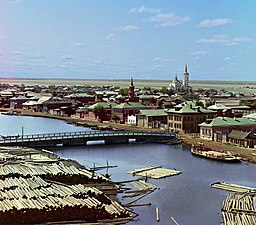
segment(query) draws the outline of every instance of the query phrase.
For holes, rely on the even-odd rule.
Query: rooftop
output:
[[[122,109],[137,108],[150,108],[150,107],[143,104],[139,102],[124,102],[126,103],[122,103],[112,108],[118,109]]]
[[[139,114],[147,116],[167,116],[166,110],[164,109],[154,109],[156,110],[150,109],[152,110],[140,110],[140,113]]]
[[[251,120],[247,118],[239,118],[221,117],[217,117],[213,119],[200,124],[198,125],[201,126],[213,127],[224,126],[236,126],[255,125],[256,127],[256,121]]]

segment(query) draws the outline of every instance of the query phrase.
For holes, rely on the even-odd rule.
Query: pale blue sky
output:
[[[51,78],[128,79],[132,76],[136,79],[173,79],[176,72],[180,78],[187,63],[191,80],[250,80],[255,81],[256,73],[256,12],[256,0],[250,0],[0,0],[0,77],[21,77],[25,78],[38,77]]]

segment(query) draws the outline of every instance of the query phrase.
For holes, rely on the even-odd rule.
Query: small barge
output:
[[[204,147],[200,146],[201,147],[192,146],[191,149],[191,153],[198,156],[203,157],[210,159],[223,161],[228,162],[240,162],[240,158],[231,154],[232,153],[228,153],[216,151],[209,148]]]

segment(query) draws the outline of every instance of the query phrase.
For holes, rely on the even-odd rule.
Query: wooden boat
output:
[[[217,160],[229,162],[240,162],[240,158],[231,154],[232,153],[228,153],[215,151],[211,149],[204,147],[200,147],[192,146],[191,149],[191,153],[198,156],[207,158]]]

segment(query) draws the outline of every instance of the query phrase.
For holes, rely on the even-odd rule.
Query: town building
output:
[[[28,102],[28,98],[25,96],[18,95],[20,96],[10,98],[10,108],[19,109],[23,108],[22,107],[22,104],[26,102],[27,100]]]
[[[112,112],[112,108],[116,106],[117,104],[115,103],[103,102],[99,102],[92,105],[87,108],[88,111],[86,112],[85,117],[92,119],[98,119],[102,121],[109,121],[111,120]],[[96,114],[98,115],[95,115],[95,108],[98,108],[98,112]]]
[[[128,89],[128,101],[131,102],[138,102],[139,100],[139,98],[135,96],[135,89],[133,81],[133,78],[131,78],[130,85]]]
[[[138,114],[136,114],[136,119],[137,125],[138,127],[151,128],[155,128],[160,129],[158,128],[166,129],[167,127],[167,114],[165,110],[166,109],[152,109],[148,110],[140,110]]]
[[[231,133],[228,134],[228,142],[232,144],[234,144],[241,147],[250,148],[254,148],[256,144],[256,135],[255,135],[250,131],[251,132],[247,132],[232,130]]]
[[[198,124],[199,124],[207,120],[207,119],[211,119],[215,117],[216,113],[214,111],[205,109],[199,106],[192,107],[192,105],[185,105],[181,107],[182,108],[177,107],[174,109],[170,109],[166,110],[166,111],[168,115],[167,120],[168,118],[168,129],[172,131],[182,131],[186,133],[199,133],[199,129]]]
[[[95,97],[94,95],[90,95],[86,93],[75,93],[71,94],[64,97],[71,100],[75,100],[83,103],[84,104],[91,104],[95,103]]]
[[[136,116],[134,115],[128,115],[127,122],[128,124],[132,125],[136,125]]]
[[[183,75],[183,79],[182,81],[178,80],[177,74],[175,75],[174,80],[170,83],[169,87],[169,91],[170,90],[175,93],[182,92],[187,92],[185,93],[191,92],[192,88],[189,85],[189,75],[187,67],[187,65],[185,65],[185,69]]]
[[[228,134],[232,132],[233,130],[247,132],[253,132],[253,134],[256,130],[256,121],[251,120],[246,118],[239,118],[233,117],[235,118],[225,117],[217,117],[213,119],[209,119],[199,125],[200,129],[200,138],[207,139],[212,141],[221,142],[227,142],[228,140]]]
[[[139,102],[124,102],[126,103],[122,103],[113,107],[112,112],[112,114],[114,114],[119,117],[120,121],[126,123],[128,122],[128,116],[132,115],[136,115],[139,111],[139,110],[144,109],[150,109],[150,107],[143,104]]]

